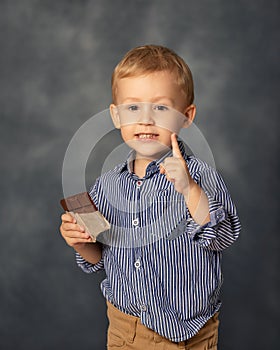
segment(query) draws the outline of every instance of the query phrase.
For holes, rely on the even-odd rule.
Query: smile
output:
[[[158,136],[158,134],[148,133],[140,133],[135,135],[137,139],[144,140],[152,140],[157,138]]]

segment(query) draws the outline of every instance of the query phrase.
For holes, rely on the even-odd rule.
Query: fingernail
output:
[[[85,231],[84,227],[80,226],[79,226],[81,231],[84,232]]]

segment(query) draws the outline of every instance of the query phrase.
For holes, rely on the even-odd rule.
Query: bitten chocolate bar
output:
[[[110,224],[105,218],[97,209],[91,198],[87,192],[83,192],[63,199],[60,202],[64,210],[68,212],[76,219],[78,224],[84,227],[86,231],[90,234],[93,242],[96,242],[97,237],[100,233],[110,229]]]

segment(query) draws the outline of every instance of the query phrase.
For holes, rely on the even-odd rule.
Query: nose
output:
[[[138,124],[147,125],[154,125],[154,120],[152,115],[153,115],[151,106],[147,105],[142,107],[140,115],[139,114]]]

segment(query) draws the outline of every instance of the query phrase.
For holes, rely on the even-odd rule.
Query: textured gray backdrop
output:
[[[224,253],[224,271],[223,306],[221,317],[220,350],[277,349],[279,332],[279,233],[277,168],[279,161],[278,124],[279,112],[279,1],[254,0],[172,1],[165,0],[77,1],[1,0],[0,7],[1,130],[1,184],[0,304],[0,348],[6,350],[60,349],[105,350],[107,320],[104,300],[98,287],[104,274],[86,275],[76,267],[71,249],[65,244],[58,231],[61,211],[59,200],[62,196],[61,172],[64,155],[68,144],[77,129],[92,115],[108,107],[111,100],[110,79],[113,67],[127,50],[138,45],[148,43],[162,44],[173,48],[189,63],[194,75],[198,111],[196,123],[203,132],[213,152],[217,166],[228,184],[238,208],[243,227],[242,234],[238,242]],[[88,165],[87,182],[91,183],[98,174],[102,160],[107,151],[104,142],[92,154]],[[112,133],[106,142],[109,148],[118,143],[116,134]]]

